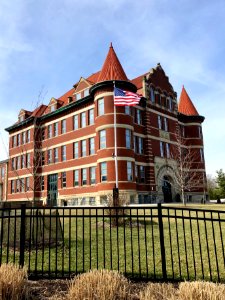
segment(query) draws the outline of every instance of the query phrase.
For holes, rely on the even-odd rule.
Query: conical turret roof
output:
[[[190,98],[185,89],[183,85],[178,106],[178,112],[184,114],[184,115],[193,116],[197,116],[199,115],[198,112]]]
[[[128,79],[118,58],[113,48],[112,44],[111,42],[110,47],[108,53],[100,73],[97,82],[99,82],[111,80],[119,80],[128,81]]]

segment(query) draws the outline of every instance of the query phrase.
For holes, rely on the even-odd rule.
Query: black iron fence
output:
[[[104,268],[118,270],[133,279],[148,280],[190,280],[201,279],[215,281],[225,281],[225,212],[223,211],[163,206],[159,204],[154,206],[117,208],[97,207],[31,208],[23,205],[20,209],[0,209],[0,264],[11,262],[27,266],[30,278],[67,278],[92,269],[100,269]]]

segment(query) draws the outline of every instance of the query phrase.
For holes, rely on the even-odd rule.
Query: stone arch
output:
[[[172,166],[166,166],[164,165],[158,170],[157,177],[156,177],[158,189],[158,193],[161,194],[161,197],[164,202],[171,202],[175,201],[176,192],[175,185],[174,174],[174,170]]]

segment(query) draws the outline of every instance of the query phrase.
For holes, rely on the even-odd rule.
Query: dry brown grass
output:
[[[2,264],[0,267],[0,300],[13,300],[28,299],[27,282],[27,270],[24,268],[19,268],[18,266],[11,264]]]
[[[172,284],[162,283],[149,283],[146,288],[142,291],[140,293],[140,300],[166,300],[168,299],[173,300],[177,299],[176,296],[177,291]]]
[[[130,299],[130,295],[129,288],[130,290],[129,281],[125,277],[116,271],[102,270],[94,270],[87,273],[79,275],[71,281],[68,294],[67,299],[72,300],[86,300],[84,299],[93,300],[122,300],[126,300]]]
[[[218,284],[210,282],[197,281],[195,282],[183,282],[179,284],[179,300],[224,300],[225,298],[225,285],[223,284]]]
[[[140,300],[225,300],[225,284],[218,284],[210,282],[196,281],[194,282],[184,282],[180,283],[177,289],[171,284],[149,283],[144,290],[140,292]]]

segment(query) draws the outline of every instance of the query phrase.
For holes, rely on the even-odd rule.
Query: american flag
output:
[[[134,106],[138,104],[142,96],[132,92],[126,91],[120,89],[115,87],[114,90],[114,105],[117,106]]]

